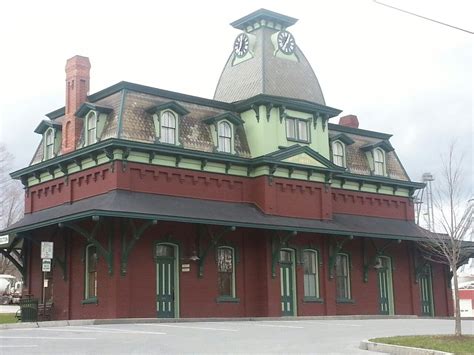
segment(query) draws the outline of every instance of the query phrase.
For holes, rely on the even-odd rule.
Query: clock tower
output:
[[[264,9],[260,9],[231,23],[233,27],[241,31],[235,38],[232,52],[221,75],[215,92],[214,99],[227,102],[234,102],[246,99],[256,95],[261,94],[304,100],[319,104],[325,105],[324,97],[317,78],[312,68],[299,47],[294,36],[288,28],[296,23],[297,19]]]

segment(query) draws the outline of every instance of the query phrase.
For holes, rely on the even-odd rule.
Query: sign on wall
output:
[[[7,244],[9,243],[9,235],[1,235],[0,238],[0,245]]]
[[[52,242],[46,242],[42,241],[41,244],[41,258],[44,259],[52,259],[53,257],[53,251],[54,243]]]
[[[51,272],[51,259],[43,259],[42,262],[42,271],[45,272]],[[47,287],[47,286],[48,285],[44,286]]]

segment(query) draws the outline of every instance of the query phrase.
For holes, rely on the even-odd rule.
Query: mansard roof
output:
[[[210,153],[214,152],[211,129],[207,123],[209,119],[231,114],[240,120],[239,113],[249,109],[254,105],[271,105],[284,107],[307,112],[321,113],[329,117],[339,114],[340,110],[302,100],[282,98],[266,95],[259,95],[234,104],[226,103],[140,85],[126,82],[121,82],[88,97],[88,102],[82,106],[92,108],[103,107],[107,108],[107,120],[100,141],[116,138],[145,143],[155,143],[155,133],[150,108],[163,107],[170,107],[171,103],[188,113],[182,117],[180,125],[180,138],[183,148]],[[391,135],[383,133],[328,123],[329,139],[344,136],[346,141],[354,143],[346,146],[347,164],[347,172],[360,176],[371,176],[371,172],[363,149],[372,145],[378,145],[390,139]],[[394,150],[389,149],[386,153],[387,172],[389,178],[401,181],[410,181]],[[244,125],[237,125],[235,132],[235,152],[237,156],[248,159],[252,158],[250,148],[248,144]],[[59,125],[64,117],[64,109],[62,108],[47,114],[52,120],[45,124],[52,124]],[[32,160],[31,165],[41,162],[43,157],[42,141]],[[282,154],[282,150],[270,154]],[[79,142],[79,148],[83,140],[82,136]]]

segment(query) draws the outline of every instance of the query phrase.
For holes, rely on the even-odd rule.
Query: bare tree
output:
[[[14,158],[12,154],[8,152],[4,144],[0,143],[0,200],[1,204],[0,217],[0,229],[3,229],[19,220],[23,214],[23,192],[19,183],[11,179],[8,173],[11,169]],[[19,272],[10,260],[9,260],[0,254],[0,274],[12,274],[19,276]]]
[[[442,157],[442,170],[434,194],[434,204],[436,223],[435,225],[438,232],[426,232],[426,242],[420,243],[423,249],[428,252],[429,259],[436,262],[448,265],[453,275],[455,323],[455,336],[462,336],[457,270],[465,260],[467,253],[466,247],[469,234],[472,226],[474,205],[471,196],[470,186],[465,184],[463,170],[463,162],[462,155],[457,154],[455,143],[451,143],[447,157]]]

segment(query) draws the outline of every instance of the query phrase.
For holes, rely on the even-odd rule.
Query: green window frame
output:
[[[309,249],[303,250],[304,285],[304,298],[307,300],[320,298],[319,275],[319,255],[317,250]]]
[[[216,257],[217,261],[218,281],[218,297],[223,299],[227,298],[231,299],[236,297],[235,276],[235,252],[234,248],[226,246],[222,246],[217,248],[217,253]]]
[[[227,153],[231,153],[232,151],[232,128],[231,124],[225,121],[223,121],[218,123],[218,151]]]
[[[176,144],[177,119],[176,115],[168,110],[161,113],[160,122],[160,142],[168,144]]]
[[[336,141],[332,143],[333,161],[333,163],[339,166],[344,167],[345,167],[345,149],[344,145],[340,142]]]
[[[86,121],[86,145],[90,145],[96,143],[97,141],[97,117],[96,112],[92,111],[88,114]]]
[[[296,118],[290,117],[286,117],[286,130],[287,140],[306,143],[309,143],[309,125],[307,120],[303,119]]]
[[[90,244],[86,246],[85,253],[85,270],[84,283],[85,287],[84,292],[84,297],[85,301],[96,300],[97,298],[97,265],[98,257],[96,245]]]
[[[349,255],[345,253],[338,253],[336,256],[336,266],[335,264],[336,272],[336,297],[337,301],[347,301],[352,299],[351,290],[351,283],[350,260]]]
[[[377,175],[384,176],[385,174],[385,155],[383,151],[378,148],[374,150],[374,174]]]
[[[50,128],[46,131],[45,136],[45,159],[49,159],[53,158],[54,154],[54,144],[55,134],[54,129]]]

